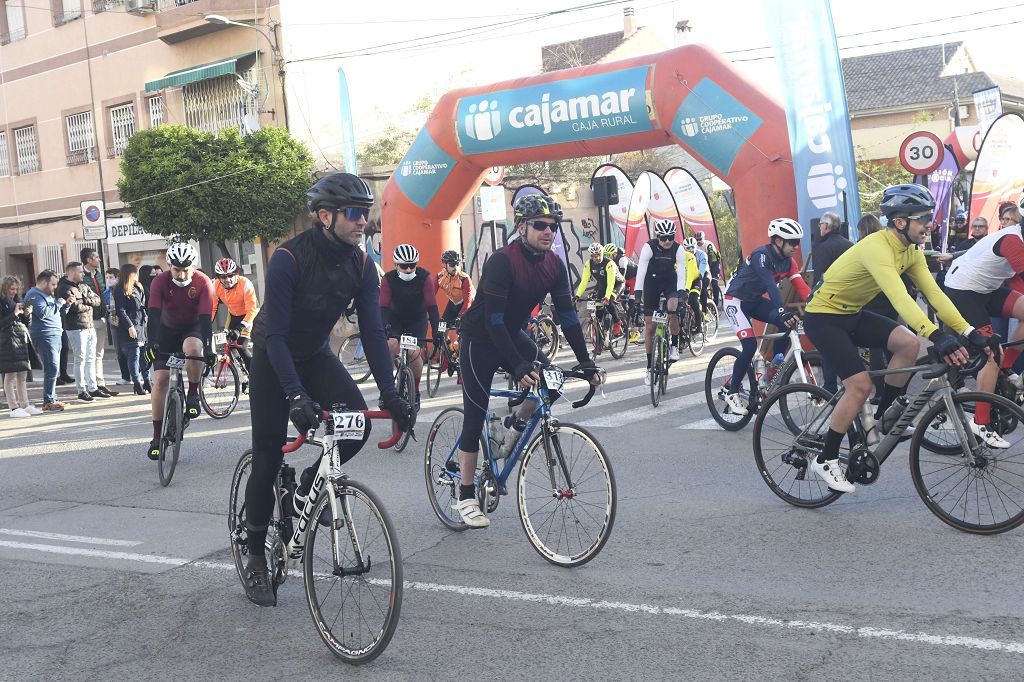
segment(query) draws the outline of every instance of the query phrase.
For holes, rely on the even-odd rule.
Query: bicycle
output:
[[[680,343],[685,343],[693,357],[698,357],[703,351],[706,340],[705,328],[707,323],[703,316],[699,324],[695,324],[695,317],[687,298],[680,296],[679,302],[680,328]]]
[[[450,328],[445,320],[440,320],[438,324],[438,333],[442,340],[441,345],[435,345],[431,342],[432,348],[426,366],[426,386],[429,398],[435,397],[439,389],[440,380],[443,373],[447,372],[450,377],[460,372],[459,367],[457,349],[457,345],[453,348],[454,342],[449,336],[449,332],[456,331],[456,339],[461,325],[461,318],[456,318]]]
[[[527,324],[527,331],[532,337],[541,352],[551,360],[556,356],[560,348],[560,336],[552,315],[544,309],[550,306],[544,304],[540,316],[531,317]]]
[[[652,319],[655,324],[652,351],[652,364],[650,370],[652,374],[650,388],[650,397],[653,407],[658,407],[661,397],[666,393],[669,370],[674,361],[669,358],[670,340],[668,336],[668,313],[666,307],[666,301],[662,297],[660,308],[652,313]]]
[[[413,351],[422,353],[422,341],[416,337],[405,335],[398,337],[390,337],[399,339],[400,350],[394,361],[395,372],[394,381],[398,395],[410,403],[414,409],[414,414],[419,412],[419,403],[416,398],[415,378],[407,363],[407,352]],[[403,452],[411,436],[415,437],[411,428],[410,431],[404,432],[394,445],[394,451]]]
[[[1008,531],[1024,522],[1024,489],[1018,483],[1024,463],[1024,433],[1006,450],[990,448],[971,432],[965,407],[985,403],[1013,414],[1018,424],[1024,417],[1021,407],[1000,395],[978,392],[955,392],[956,378],[949,380],[950,368],[932,355],[930,364],[868,372],[873,376],[919,371],[928,384],[908,403],[891,429],[879,442],[875,427],[858,415],[848,432],[838,460],[846,467],[847,481],[868,485],[877,481],[881,467],[923,411],[910,437],[909,463],[915,489],[929,510],[945,523],[960,530],[978,534],[993,534]],[[797,383],[780,388],[760,407],[754,429],[754,458],[760,474],[773,493],[791,505],[806,508],[819,508],[836,501],[843,493],[834,492],[812,474],[808,481],[807,470],[811,458],[821,454],[832,411],[844,392],[842,388],[833,396],[819,386]],[[963,368],[951,371],[961,377],[975,376],[987,360],[987,354],[979,353]],[[946,442],[942,451],[937,453],[922,445],[925,437]],[[770,415],[783,426],[769,423]]]
[[[185,411],[185,392],[182,372],[188,360],[205,362],[205,358],[198,356],[190,356],[183,353],[172,353],[167,359],[166,366],[170,374],[164,409],[160,440],[160,453],[158,459],[158,472],[161,485],[166,488],[172,480],[178,459],[184,432],[190,420]]]
[[[603,302],[593,298],[588,298],[585,302],[586,317],[583,321],[583,328],[585,339],[594,349],[594,356],[599,355],[606,347],[614,359],[622,359],[625,349],[625,342],[620,345],[612,342],[617,338],[624,339],[628,338],[623,332],[621,322],[618,336],[616,336],[612,316]]]
[[[550,366],[540,371],[541,379],[533,390],[511,391],[492,389],[489,395],[518,401],[531,400],[536,406],[523,433],[501,467],[493,456],[499,446],[487,428],[481,438],[483,457],[474,479],[481,508],[492,514],[497,509],[512,471],[522,458],[516,489],[520,522],[533,548],[548,562],[565,567],[580,566],[593,559],[606,544],[614,523],[617,501],[615,481],[609,459],[598,441],[582,427],[556,420],[551,413],[551,406],[560,396],[566,378],[588,379],[588,373],[577,370],[564,371]],[[435,513],[443,525],[451,530],[462,531],[468,528],[454,510],[462,478],[457,453],[463,418],[463,408],[453,407],[443,411],[432,424],[425,449],[424,472],[428,495]],[[598,388],[591,384],[585,397],[572,403],[574,409],[588,404]],[[500,419],[487,410],[485,424]],[[588,530],[587,525],[592,522],[597,528]]]
[[[323,448],[317,473],[301,515],[296,514],[293,505],[296,486],[294,469],[283,461],[274,488],[275,501],[266,541],[274,594],[287,579],[289,570],[301,561],[304,586],[310,614],[324,643],[338,657],[354,665],[375,659],[388,645],[398,624],[403,592],[403,567],[396,533],[389,516],[378,497],[366,486],[342,473],[337,446],[339,442],[363,439],[367,420],[392,418],[388,411],[350,411],[336,404],[331,411],[322,412],[323,438],[310,438],[304,432],[281,449],[287,454],[295,451],[306,441]],[[252,449],[245,450],[234,470],[229,497],[228,526],[232,556],[239,578],[244,581],[248,542],[245,518],[245,490],[252,467]],[[329,597],[340,601],[336,616],[326,614]],[[401,434],[394,430],[391,438],[376,445],[381,449],[389,448]],[[345,613],[346,607],[358,611],[354,617]],[[369,624],[380,620],[379,627]]]
[[[712,342],[717,339],[719,328],[719,308],[714,301],[710,300],[707,303],[707,308],[704,314],[704,334],[706,341]]]
[[[245,364],[241,359],[240,352],[244,347],[238,340],[237,332],[229,333],[219,332],[212,335],[214,348],[223,347],[215,362],[204,369],[200,391],[201,403],[205,412],[214,419],[223,419],[230,415],[236,407],[241,394],[247,392],[249,377]]]
[[[747,411],[745,415],[732,414],[726,399],[729,392],[736,359],[740,356],[740,351],[733,347],[722,348],[710,359],[706,372],[704,384],[706,403],[713,418],[724,430],[737,431],[745,427],[756,414],[762,402],[780,386],[790,383],[796,374],[800,382],[822,386],[821,355],[816,351],[803,351],[801,337],[804,333],[802,323],[792,329],[772,334],[761,335],[758,340],[758,347],[746,376],[740,387],[739,393],[746,403]],[[763,354],[764,342],[780,339],[788,336],[790,340],[790,346],[782,365],[773,373],[769,372]]]

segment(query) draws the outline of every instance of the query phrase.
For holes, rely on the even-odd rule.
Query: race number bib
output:
[[[441,334],[445,333],[447,330],[447,324],[444,320],[438,322],[438,333]]]
[[[185,368],[186,361],[183,357],[171,356],[167,360],[166,365],[169,370],[180,369],[178,370]]]
[[[591,310],[596,310],[597,308],[597,302],[593,300],[590,300],[586,302],[586,308],[588,311]]]
[[[218,332],[213,334],[212,340],[214,346],[220,346],[226,344],[227,338],[226,333],[222,332]]]
[[[400,338],[400,346],[402,350],[414,351],[419,349],[418,341],[417,337],[406,335],[402,335]]]
[[[352,440],[361,441],[364,436],[366,420],[362,412],[331,412],[334,428],[333,440],[337,441]]]
[[[661,324],[667,323],[668,319],[668,313],[663,311],[655,311],[653,314],[653,322]]]
[[[562,371],[556,368],[547,368],[543,370],[543,375],[546,385],[549,390],[560,391],[564,383],[564,375]]]

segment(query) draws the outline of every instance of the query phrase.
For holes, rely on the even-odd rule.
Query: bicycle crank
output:
[[[858,449],[851,455],[847,469],[847,480],[866,485],[870,485],[876,482],[879,476],[880,470],[880,464],[873,454],[863,449]]]

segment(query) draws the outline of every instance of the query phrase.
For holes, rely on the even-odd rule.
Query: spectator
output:
[[[142,385],[139,363],[140,357],[140,347],[145,344],[145,334],[147,319],[144,290],[138,282],[138,274],[134,265],[128,264],[121,269],[121,283],[113,289],[112,319],[117,321],[115,327],[116,345],[127,363],[133,386],[136,395],[145,395],[146,391]]]
[[[972,247],[981,239],[988,234],[988,226],[987,219],[982,216],[977,216],[971,223],[969,236],[955,242],[950,250],[957,255],[968,250]]]
[[[37,277],[36,286],[26,293],[25,304],[31,308],[32,313],[29,331],[32,344],[42,363],[44,372],[43,389],[43,411],[63,411],[67,405],[56,399],[56,388],[62,332],[61,317],[65,301],[56,299],[54,295],[58,281],[57,274],[50,270],[44,270]]]
[[[139,268],[138,274],[139,284],[143,287],[145,305],[148,309],[149,292],[152,281],[163,270],[157,265],[144,265]],[[147,360],[143,354],[140,358],[140,371],[143,381],[143,387],[146,392],[151,392],[150,376],[151,370],[151,363]]]
[[[84,269],[82,263],[73,261],[65,266],[65,276],[58,282],[56,296],[66,301],[66,307],[64,311],[64,325],[74,357],[76,387],[79,401],[90,402],[95,398],[109,398],[109,394],[99,391],[95,376],[95,359],[96,333],[93,324],[93,310],[101,305],[100,296],[84,283]]]
[[[965,211],[961,209],[957,211],[953,220],[947,239],[947,244],[954,244],[968,237],[968,230],[966,220],[967,220]]]
[[[103,293],[103,303],[107,311],[107,324],[110,331],[121,378],[117,381],[117,385],[132,385],[127,361],[124,355],[120,353],[119,344],[119,335],[117,331],[118,320],[113,311],[113,292],[119,283],[121,274],[119,268],[108,268],[105,272],[105,281],[106,287]]]
[[[829,267],[838,257],[853,245],[841,232],[841,218],[835,213],[829,212],[822,215],[819,224],[821,237],[817,244],[812,251],[815,286],[819,283]]]
[[[96,250],[91,248],[83,248],[80,253],[83,266],[83,283],[99,297],[100,304],[92,308],[92,323],[96,337],[94,359],[94,376],[99,391],[109,396],[117,396],[118,392],[107,389],[104,377],[104,369],[103,365],[108,337],[106,320],[107,316],[107,307],[103,303],[103,294],[106,288],[104,279],[100,269],[100,259]]]
[[[12,418],[27,417],[43,412],[29,403],[27,388],[27,375],[30,368],[29,341],[28,326],[31,321],[31,308],[26,307],[21,296],[21,282],[17,277],[8,276],[0,280],[0,371],[3,375],[4,390]]]

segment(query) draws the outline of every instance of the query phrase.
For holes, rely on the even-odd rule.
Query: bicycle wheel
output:
[[[653,407],[658,407],[661,395],[661,374],[664,370],[663,364],[664,346],[664,338],[658,334],[654,339],[653,351],[650,370],[651,372],[650,397],[651,401]]]
[[[592,355],[595,356],[598,354],[598,350],[601,339],[601,331],[595,317],[592,314],[584,324],[584,337],[588,346],[592,349]]]
[[[824,381],[822,359],[820,353],[814,351],[802,353],[802,364],[809,383],[819,386],[823,386]],[[781,370],[780,385],[785,385],[791,383],[802,382],[794,355],[785,365]]]
[[[396,377],[395,384],[399,396],[407,400],[415,409],[416,403],[415,379],[411,369],[407,366],[404,366]],[[395,452],[402,452],[407,445],[410,439],[411,432],[407,431],[399,439],[394,446]]]
[[[160,446],[159,465],[159,477],[162,486],[166,487],[171,482],[178,459],[183,431],[184,408],[181,393],[176,389],[169,389],[163,417]]]
[[[434,397],[438,394],[440,380],[442,372],[442,359],[444,352],[440,347],[431,345],[433,351],[429,359],[426,364],[426,386],[428,397]]]
[[[456,450],[461,433],[464,415],[462,408],[452,407],[441,412],[432,424],[427,440],[424,457],[424,473],[428,497],[435,513],[443,525],[452,530],[461,531],[468,529],[467,525],[462,522],[461,517],[454,509],[454,505],[458,502],[461,479],[453,474],[459,474],[459,463],[457,454],[451,454]]]
[[[551,431],[549,440],[543,437],[535,438],[527,445],[521,463],[517,484],[517,491],[521,524],[532,546],[544,559],[556,565],[570,567],[583,565],[595,557],[605,545],[613,527],[616,511],[616,485],[610,462],[599,442],[586,430],[573,424],[561,423]]]
[[[773,493],[791,505],[804,508],[818,508],[832,503],[843,494],[829,490],[825,482],[809,471],[808,465],[812,457],[817,457],[823,446],[825,434],[829,427],[828,420],[821,420],[814,432],[798,437],[792,433],[791,422],[798,419],[802,430],[811,425],[831,396],[822,388],[807,384],[797,383],[784,386],[769,396],[758,412],[753,431],[754,458],[760,474]],[[846,442],[840,449],[840,461],[847,462],[852,435],[848,434]]]
[[[388,514],[375,494],[359,482],[344,477],[332,485],[335,494],[321,494],[311,518],[319,519],[323,513],[334,518],[333,524],[310,523],[306,532],[303,568],[304,583],[310,614],[324,643],[338,657],[352,664],[366,663],[380,655],[391,641],[399,620],[403,590],[403,567],[396,533]]]
[[[706,342],[703,321],[697,330],[693,330],[693,316],[691,312],[687,317],[685,323],[691,326],[687,335],[687,344],[692,356],[697,357],[703,352]]]
[[[978,392],[964,392],[952,395],[955,413],[950,414],[945,401],[936,402],[920,420],[911,441],[909,461],[915,488],[926,506],[945,523],[962,531],[978,534],[996,534],[1010,530],[1024,523],[1024,433],[1002,434],[1011,445],[1005,449],[991,448],[969,433],[966,421],[974,417],[963,409],[969,405],[976,411],[979,404],[987,404],[993,414],[997,407],[1000,412],[1012,414],[1019,420],[1024,418],[1024,412],[1013,402],[1001,396]],[[979,442],[979,455],[973,455],[954,429],[946,425],[960,421],[970,438]],[[927,432],[929,439],[941,441],[952,454],[940,454],[922,451],[922,440]],[[943,429],[929,429],[929,424],[942,417]]]
[[[252,450],[248,449],[244,452],[235,468],[232,478],[229,499],[228,519],[229,543],[237,575],[244,584],[245,565],[249,554],[248,540],[245,516],[245,506],[246,488],[252,468]],[[279,501],[275,501],[268,524],[266,550],[275,588],[284,581],[287,563],[284,554],[285,542],[279,537],[280,519]]]
[[[560,343],[557,327],[552,319],[546,315],[538,318],[535,330],[536,341],[539,349],[551,360],[557,355]]]
[[[620,359],[624,356],[628,343],[628,334],[624,326],[621,322],[615,323],[612,319],[610,314],[606,314],[605,319],[605,328],[608,350],[614,359]],[[616,323],[619,329],[619,335],[615,334]]]
[[[667,390],[667,385],[669,372],[672,362],[669,358],[670,339],[663,335],[660,339],[660,347],[661,369],[659,373],[659,380],[658,387],[661,396],[664,396]]]
[[[745,381],[741,383],[739,392],[747,404],[747,411],[745,415],[734,414],[729,409],[726,402],[735,362],[741,353],[736,348],[728,347],[721,349],[712,356],[706,371],[704,384],[705,396],[709,411],[717,423],[724,429],[730,431],[737,431],[745,427],[754,416],[757,407],[756,394],[756,381],[752,367],[748,369]]]
[[[719,329],[719,309],[714,301],[708,300],[708,309],[705,318],[705,336],[707,341],[716,341]]]
[[[205,367],[200,386],[200,398],[203,409],[210,416],[215,419],[224,419],[233,412],[237,405],[241,391],[241,382],[237,367],[229,360],[222,356],[214,365]]]
[[[371,373],[369,365],[365,355],[359,333],[353,333],[343,340],[338,351],[338,357],[350,375],[357,383],[361,383],[367,379]]]

